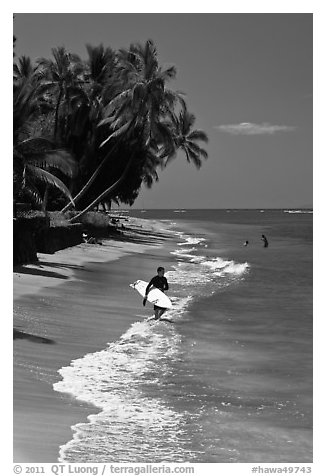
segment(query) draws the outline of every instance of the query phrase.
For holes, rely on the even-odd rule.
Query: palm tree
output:
[[[55,97],[55,113],[53,139],[58,142],[59,116],[61,107],[63,106],[62,117],[63,126],[61,129],[61,138],[67,134],[68,124],[68,113],[70,106],[70,101],[72,94],[81,93],[80,85],[83,81],[82,75],[84,71],[83,64],[78,56],[67,52],[64,47],[52,48],[52,54],[55,60],[49,60],[45,58],[41,58],[37,61],[38,65],[37,74],[44,88]],[[43,200],[45,209],[48,197],[48,186],[46,186]]]
[[[55,60],[49,60],[45,58],[42,58],[37,61],[38,65],[38,76],[42,79],[42,83],[50,93],[54,94],[55,98],[55,111],[54,134],[54,140],[56,140],[58,131],[60,106],[61,107],[62,103],[65,107],[69,107],[69,100],[72,94],[80,91],[83,80],[82,76],[84,71],[84,66],[78,55],[68,53],[64,47],[52,48],[52,54]]]
[[[33,123],[41,114],[47,110],[48,106],[36,84],[29,78],[24,77],[14,82],[13,116],[14,174],[14,194],[16,197],[27,193],[38,205],[42,202],[39,189],[37,185],[40,183],[55,187],[65,194],[69,200],[72,200],[71,194],[63,182],[44,168],[60,169],[66,176],[72,176],[75,171],[74,161],[70,155],[65,151],[56,149],[55,144],[45,138],[32,136]]]
[[[99,146],[102,141],[103,131],[98,129],[98,125],[103,116],[103,112],[104,96],[107,100],[112,95],[117,93],[118,84],[116,72],[116,53],[110,48],[104,48],[102,44],[96,47],[90,45],[86,45],[88,54],[88,58],[84,64],[85,69],[84,74],[84,82],[83,93],[72,98],[71,105],[71,115],[70,120],[72,137],[73,135],[78,148],[83,151],[80,157],[81,169],[85,171],[89,179],[89,171],[91,176],[103,158],[103,152],[99,150]],[[86,185],[88,186],[75,196],[75,202],[77,202],[91,186],[98,174]],[[70,202],[60,211],[65,212],[70,208],[71,204]]]
[[[114,86],[116,83],[115,71],[116,61],[116,53],[110,48],[105,48],[101,43],[98,47],[94,47],[88,44],[86,47],[88,55],[88,58],[86,62],[87,72],[85,76],[86,82],[89,86],[90,91],[89,96],[91,98],[104,98],[104,92],[107,98],[109,94],[109,88]]]
[[[37,90],[31,86],[31,82],[27,79],[21,79],[14,82],[13,95],[13,140],[15,145],[19,141],[19,137],[23,135],[28,136],[30,123],[37,118],[42,107],[42,100],[37,94]]]
[[[79,82],[80,86],[70,98],[70,128],[74,135],[85,143],[94,132],[102,116],[103,102],[103,91],[112,80],[112,72],[114,68],[115,56],[114,52],[109,48],[104,49],[103,44],[96,47],[87,44],[88,59],[83,65],[83,81]]]
[[[134,153],[133,155],[132,153],[123,172],[119,178],[112,184],[107,188],[83,210],[69,220],[72,223],[78,222],[87,212],[91,210],[95,207],[101,202],[113,193],[120,185],[125,179],[129,171],[132,161]]]
[[[103,116],[104,96],[109,98],[109,91],[116,94],[117,90],[117,84],[115,72],[116,56],[113,50],[109,48],[105,48],[101,45],[94,47],[87,45],[88,58],[84,64],[84,78],[82,91],[78,94],[73,95],[70,102],[69,127],[70,137],[67,136],[69,146],[76,150],[77,155],[85,170],[91,175],[97,167],[102,158],[103,153],[99,153],[98,148],[103,139],[103,130],[98,130],[98,125]]]
[[[30,138],[21,142],[14,147],[14,179],[16,195],[28,195],[36,205],[42,205],[42,210],[46,212],[44,199],[42,199],[39,186],[54,187],[63,193],[72,202],[72,198],[68,188],[62,181],[47,169],[56,169],[68,177],[72,177],[76,169],[75,164],[70,154],[63,150],[53,149],[53,143],[46,139],[42,138]]]
[[[124,88],[108,105],[105,112],[107,117],[103,120],[101,124],[109,124],[113,131],[101,145],[103,145],[113,138],[125,135],[126,131],[137,129],[142,131],[143,144],[148,145],[151,139],[164,132],[169,135],[164,129],[164,125],[161,120],[162,116],[175,105],[178,95],[165,88],[166,82],[175,78],[177,69],[173,66],[163,69],[158,65],[157,52],[153,42],[149,39],[144,46],[140,44],[132,44],[129,50],[120,50],[120,75],[124,84]]]
[[[14,75],[14,80],[25,79],[31,79],[35,73],[36,67],[34,67],[30,58],[25,56],[18,58],[18,62],[14,63],[13,69]]]
[[[171,122],[174,136],[175,150],[165,161],[165,166],[173,159],[176,157],[176,153],[179,149],[183,150],[189,163],[193,163],[199,169],[202,164],[202,158],[207,159],[208,155],[206,150],[200,147],[197,143],[199,141],[208,142],[207,134],[204,131],[193,129],[195,118],[194,114],[190,113],[185,106],[184,106],[178,115],[171,115]]]
[[[131,45],[129,50],[120,50],[118,63],[116,67],[118,75],[118,81],[123,85],[122,89],[107,105],[104,111],[105,117],[98,126],[109,126],[110,134],[101,144],[102,148],[112,141],[113,145],[82,190],[73,198],[76,203],[87,191],[122,141],[129,141],[137,138],[138,143],[144,148],[150,147],[158,153],[161,158],[170,154],[174,147],[173,138],[171,130],[163,120],[178,101],[184,103],[180,95],[165,88],[165,83],[175,77],[176,71],[174,66],[163,69],[158,64],[156,49],[152,41],[148,40],[145,45]],[[63,210],[64,212],[71,206],[67,205]],[[129,161],[126,161],[126,168],[130,166]],[[109,186],[110,194],[113,190]],[[127,176],[122,172],[123,177]]]

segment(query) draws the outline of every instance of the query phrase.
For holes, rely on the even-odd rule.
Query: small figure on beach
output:
[[[264,247],[268,247],[269,244],[267,239],[265,235],[263,233],[261,239],[263,241],[264,245]]]
[[[248,246],[249,245],[249,241],[247,239],[243,244],[243,246]]]
[[[102,245],[102,242],[98,240],[98,239],[94,237],[90,237],[85,233],[83,233],[83,239],[84,243],[93,244],[97,244]]]
[[[157,288],[164,293],[164,291],[168,290],[169,286],[166,277],[164,277],[165,269],[161,266],[157,268],[157,275],[152,278],[149,283],[147,287],[145,292],[145,296],[143,300],[143,305],[145,306],[147,301],[147,297],[150,290],[152,286]],[[166,310],[166,308],[164,308],[154,305],[155,319],[156,320],[160,319],[163,314]]]

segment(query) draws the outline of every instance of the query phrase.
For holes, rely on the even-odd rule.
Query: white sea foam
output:
[[[173,266],[173,270],[168,271],[166,275],[171,283],[177,285],[181,283],[186,286],[196,286],[200,284],[206,284],[213,281],[218,277],[222,278],[225,277],[225,281],[216,282],[216,289],[229,285],[231,281],[239,278],[248,270],[249,266],[248,262],[242,263],[237,263],[232,260],[226,260],[220,257],[209,258],[205,256],[193,254],[194,252],[199,251],[197,247],[193,246],[189,249],[188,245],[194,245],[198,244],[202,245],[207,239],[188,235],[182,232],[176,232],[177,235],[185,241],[178,243],[178,246],[184,246],[171,252],[172,255],[176,256],[179,262],[176,266]],[[202,289],[202,294],[206,293]]]
[[[283,210],[284,213],[295,214],[313,214],[313,210],[302,210],[298,209],[300,210]]]
[[[177,285],[188,286],[195,286],[199,284],[205,284],[211,281],[211,276],[203,271],[201,273],[194,265],[190,265],[189,263],[180,262],[177,266],[173,266],[174,270],[170,270],[165,274],[170,284]]]
[[[243,263],[236,263],[232,261],[223,269],[223,273],[231,274],[237,276],[239,276],[243,274],[248,270],[250,266],[247,262]]]
[[[107,348],[101,351],[86,355],[82,358],[72,361],[70,365],[59,370],[62,380],[54,384],[54,390],[74,395],[77,399],[93,404],[99,408],[101,412],[88,417],[88,422],[75,425],[73,439],[60,448],[60,462],[103,462],[108,461],[131,462],[151,460],[159,461],[164,460],[181,461],[187,453],[187,445],[182,436],[182,428],[186,415],[167,406],[164,400],[164,393],[160,391],[160,383],[171,373],[171,362],[180,357],[180,336],[175,327],[167,323],[144,320],[140,322],[135,322],[115,343],[109,343]],[[189,304],[191,297],[180,298],[172,297],[174,308],[165,314],[175,321]],[[155,396],[149,397],[143,391],[151,387]]]
[[[218,257],[210,260],[206,260],[202,261],[201,265],[207,266],[220,276],[225,273],[230,274],[241,275],[249,268],[249,264],[247,262],[243,263],[237,263],[232,260],[224,260]]]
[[[176,326],[166,322],[158,322],[146,319],[134,323],[115,343],[109,343],[106,349],[85,356],[72,362],[69,366],[59,369],[62,380],[54,384],[54,390],[72,395],[78,399],[92,404],[99,408],[99,413],[89,416],[87,422],[72,426],[73,438],[60,448],[60,462],[104,462],[115,461],[124,462],[169,461],[174,462],[179,461],[196,460],[196,456],[191,450],[191,443],[185,432],[185,427],[192,417],[185,411],[171,407],[167,402],[164,381],[173,376],[173,363],[183,359],[182,341]],[[249,265],[245,263],[238,263],[218,257],[212,258],[194,254],[206,239],[179,232],[175,233],[184,241],[173,253],[179,260],[166,275],[177,295],[171,297],[173,308],[165,312],[164,317],[174,322],[182,319],[186,310],[196,296],[204,295],[207,291],[214,292],[222,286],[229,285],[245,273]]]
[[[246,273],[250,266],[247,262],[243,263],[237,263],[232,260],[228,261],[221,258],[208,259],[202,256],[193,256],[189,262],[180,262],[175,266],[173,266],[174,270],[169,270],[166,275],[170,283],[176,285],[182,283],[183,286],[196,286],[199,284],[206,284],[210,282],[215,283],[216,290],[221,287],[226,286]],[[197,289],[198,294],[205,294],[204,290]],[[221,278],[225,278],[224,280],[216,281],[217,277]]]
[[[188,235],[184,235],[181,237],[185,239],[186,240],[178,244],[178,246],[192,245],[201,243],[207,240],[205,238],[186,236]]]
[[[170,254],[177,256],[179,258],[187,258],[191,259],[196,257],[196,256],[189,253],[189,251],[196,251],[196,248],[187,249],[185,248],[181,248],[181,249],[170,252]]]

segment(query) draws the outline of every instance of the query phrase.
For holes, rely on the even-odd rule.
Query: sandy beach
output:
[[[137,219],[130,219],[121,237],[103,240],[103,245],[83,244],[57,252],[52,255],[39,254],[37,263],[21,266],[14,269],[14,411],[14,462],[57,462],[59,455],[59,447],[72,437],[71,425],[85,420],[90,413],[96,413],[97,409],[75,399],[71,396],[54,391],[53,384],[61,379],[57,369],[88,353],[96,351],[118,338],[135,319],[135,314],[150,315],[151,309],[144,310],[128,284],[141,277],[152,277],[160,260],[165,262],[169,255],[162,246],[168,238],[160,223]]]

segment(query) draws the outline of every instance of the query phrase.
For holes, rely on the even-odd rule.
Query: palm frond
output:
[[[198,140],[206,142],[208,142],[208,137],[206,133],[204,131],[200,130],[194,130],[187,136],[189,140]]]
[[[74,204],[73,199],[68,188],[66,186],[60,179],[49,172],[33,165],[26,165],[26,171],[28,176],[33,178],[33,180],[55,188],[59,190],[70,200],[72,204]]]
[[[104,114],[108,116],[113,114],[117,108],[119,108],[123,102],[125,102],[131,95],[131,90],[127,89],[118,94],[115,98],[113,98],[105,108],[104,110]]]
[[[50,139],[43,137],[30,137],[26,139],[17,144],[17,150],[25,154],[30,153],[39,153],[46,152],[55,148],[55,143]]]
[[[37,166],[41,168],[51,168],[59,170],[66,176],[71,178],[76,176],[78,168],[76,163],[72,157],[71,154],[64,150],[57,149],[46,153],[41,156],[30,159],[29,164]]]
[[[26,179],[25,184],[23,191],[25,194],[29,196],[36,205],[41,206],[43,202],[41,195],[39,191],[31,181],[27,180]]]
[[[188,140],[187,143],[187,147],[194,153],[199,157],[201,156],[206,159],[208,158],[208,154],[206,150],[202,148],[195,143]]]
[[[99,127],[104,125],[111,124],[116,120],[115,116],[109,116],[111,117],[107,117],[99,121],[98,125]]]
[[[162,157],[164,160],[162,162],[162,168],[168,167],[167,166],[168,164],[175,159],[176,159],[177,155],[177,151],[175,149],[171,154],[166,156],[167,155],[162,155]]]
[[[116,137],[117,137],[127,131],[133,120],[129,120],[121,127],[115,131],[106,139],[100,144],[100,147],[102,147],[113,138]]]
[[[195,115],[189,112],[185,109],[186,110],[181,111],[180,116],[179,115],[180,119],[181,130],[183,135],[187,135],[189,134],[191,129],[195,122]]]
[[[197,169],[198,169],[201,167],[202,163],[198,155],[195,153],[189,148],[187,148],[186,153],[187,158],[188,162],[193,162]]]
[[[172,65],[167,68],[163,70],[160,70],[160,77],[164,82],[175,78],[177,74],[176,66]]]
[[[33,76],[35,69],[30,58],[30,57],[25,56],[23,55],[22,57],[18,58],[17,63],[14,64],[14,75],[15,79],[24,78],[30,78]]]

